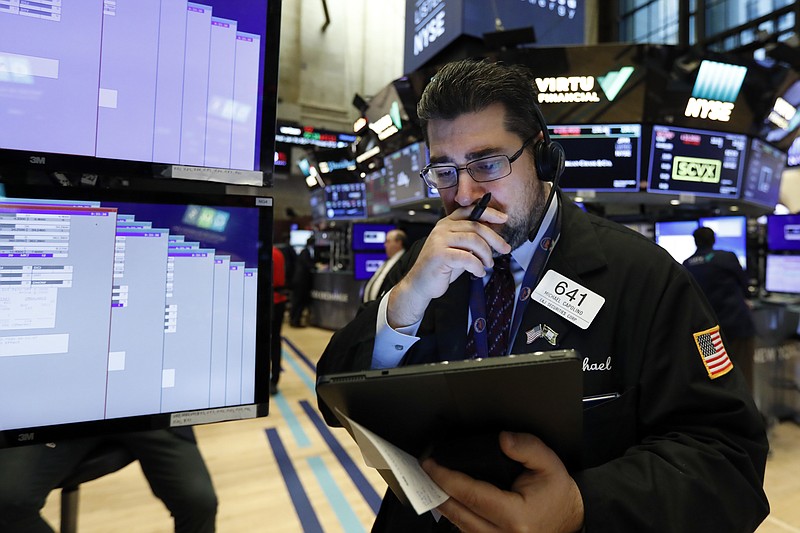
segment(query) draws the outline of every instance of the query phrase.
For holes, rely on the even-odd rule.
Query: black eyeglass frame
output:
[[[511,164],[517,160],[523,153],[525,149],[538,135],[533,135],[524,141],[520,149],[512,155],[499,154],[491,155],[475,159],[468,162],[462,167],[451,164],[436,164],[428,165],[421,170],[419,174],[428,187],[433,188],[438,190],[447,189],[457,186],[461,170],[466,170],[473,181],[480,183],[486,183],[503,179],[512,173]],[[481,180],[477,179],[469,167],[474,164],[489,159],[499,157],[504,157],[509,161],[508,173],[498,177],[486,180]],[[425,175],[433,168],[451,168],[455,169],[455,184],[444,187],[439,187],[429,182]]]

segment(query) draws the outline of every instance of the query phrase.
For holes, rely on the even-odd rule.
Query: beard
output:
[[[545,182],[535,178],[528,181],[523,194],[524,201],[513,209],[508,211],[508,219],[499,232],[500,236],[515,250],[528,240],[530,234],[541,217],[546,207],[546,202],[549,191],[545,186]]]

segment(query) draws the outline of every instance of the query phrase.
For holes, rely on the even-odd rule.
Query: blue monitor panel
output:
[[[383,264],[387,259],[386,253],[370,252],[356,252],[354,255],[354,279],[360,281],[369,280],[372,276]]]
[[[425,164],[426,157],[424,143],[413,143],[385,157],[384,164],[388,181],[389,203],[392,207],[405,205],[423,200],[428,196],[427,187],[419,174]]]
[[[0,198],[0,224],[5,242],[0,248],[0,424],[0,448],[87,436],[266,416],[268,409],[269,312],[271,301],[271,253],[272,199],[229,190],[222,194],[67,187],[32,187],[6,183],[8,197],[30,199],[22,202]]]
[[[715,234],[715,249],[724,250],[732,252],[736,255],[743,269],[747,269],[746,258],[747,222],[745,216],[725,216],[723,217],[703,217],[699,219],[699,225],[711,228]]]
[[[792,215],[769,215],[767,219],[767,248],[772,251],[800,251],[800,214]]]
[[[751,144],[742,190],[742,199],[747,202],[766,207],[772,210],[778,202],[782,174],[787,164],[787,154],[757,138],[753,138]]]
[[[550,137],[562,145],[566,154],[565,169],[560,182],[561,190],[570,191],[587,190],[617,192],[638,192],[640,187],[641,149],[641,134],[642,128],[640,124],[598,124],[594,125],[549,125]]]
[[[647,192],[667,194],[690,194],[698,196],[738,199],[744,168],[747,140],[745,135],[659,125],[653,125]]]
[[[325,217],[330,220],[367,218],[366,186],[364,182],[355,182],[353,183],[338,183],[326,185],[324,190],[325,194]]]
[[[672,257],[681,264],[694,253],[696,249],[693,236],[693,232],[698,228],[698,221],[694,220],[688,221],[661,221],[655,223],[655,239],[657,244],[669,252]]]
[[[766,258],[765,281],[765,290],[770,292],[796,294],[800,294],[800,255],[787,255],[767,254]]]
[[[354,222],[352,225],[352,249],[355,251],[369,251],[373,250],[380,251],[384,250],[384,244],[387,233],[397,227],[391,224],[379,224]]]

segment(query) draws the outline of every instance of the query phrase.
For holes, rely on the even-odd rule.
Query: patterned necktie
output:
[[[515,291],[515,283],[510,267],[511,254],[495,257],[493,272],[484,289],[485,306],[486,310],[488,355],[491,357],[507,355],[510,325],[512,317]],[[469,358],[475,357],[477,353],[473,332],[473,327],[471,327],[468,336],[465,355]]]

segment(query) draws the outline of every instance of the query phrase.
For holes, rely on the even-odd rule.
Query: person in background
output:
[[[40,445],[30,445],[0,450],[0,533],[42,533],[54,531],[40,514],[49,493],[74,471],[81,461],[99,447],[106,444],[119,445],[127,448],[138,461],[154,495],[161,499],[169,510],[174,520],[174,532],[179,533],[214,533],[218,502],[211,478],[198,447],[191,427],[126,433],[110,436],[84,438]],[[120,528],[133,531],[137,529],[135,524],[120,524]],[[118,502],[121,507],[125,505],[125,497]]]
[[[742,370],[752,393],[754,380],[755,323],[747,299],[747,277],[737,257],[733,252],[714,249],[716,238],[714,231],[708,227],[700,227],[694,231],[693,235],[696,246],[696,252],[682,263],[695,279],[707,298],[718,318],[725,342],[725,346],[733,362]]]
[[[285,260],[283,253],[275,246],[272,247],[272,255],[273,306],[271,320],[270,390],[270,395],[278,394],[278,385],[280,377],[282,357],[282,343],[281,334],[288,297],[287,296]]]
[[[294,273],[291,285],[291,293],[290,324],[293,327],[303,327],[303,314],[310,301],[310,295],[315,262],[314,255],[315,239],[312,235],[307,241],[303,250],[299,253],[295,264]]]
[[[362,301],[365,303],[377,299],[384,291],[382,290],[385,279],[387,275],[392,268],[399,260],[408,247],[408,238],[405,232],[399,229],[395,229],[388,232],[384,243],[387,259],[368,281],[365,286]]]
[[[372,531],[568,531],[753,532],[770,510],[762,485],[768,449],[766,431],[741,372],[726,358],[715,315],[687,271],[653,242],[620,225],[582,211],[551,184],[564,164],[558,146],[545,140],[533,74],[522,66],[466,59],[443,66],[430,81],[417,104],[420,125],[430,153],[430,164],[421,171],[422,178],[438,190],[447,214],[424,240],[417,240],[386,278],[392,288],[380,299],[362,306],[354,319],[334,334],[317,364],[317,375],[469,358],[560,349],[575,349],[582,358],[583,392],[583,444],[581,464],[568,469],[556,453],[534,434],[501,432],[494,442],[507,457],[519,464],[521,472],[504,490],[426,458],[421,466],[450,497],[437,510],[444,516],[438,523],[430,512],[420,516],[387,491]],[[471,449],[458,450],[473,464],[486,459]],[[340,424],[319,398],[318,404],[329,425]],[[487,308],[499,302],[500,313],[481,313],[483,300]],[[491,197],[485,211],[473,209],[490,191]],[[515,320],[493,320],[516,314]],[[488,298],[490,292],[507,297]]]

